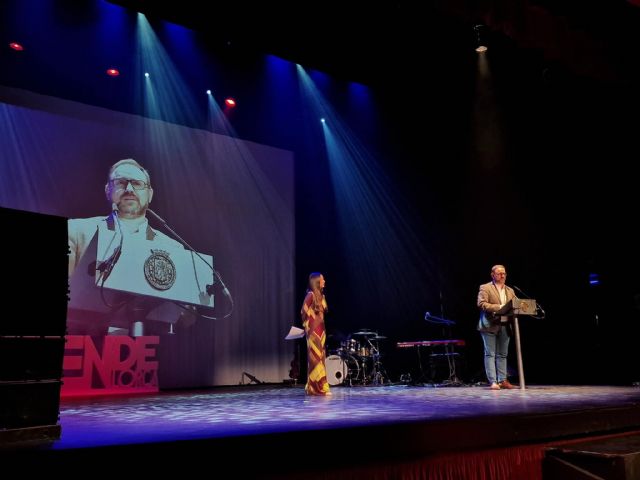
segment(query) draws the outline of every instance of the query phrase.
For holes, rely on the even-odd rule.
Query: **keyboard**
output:
[[[465,346],[466,344],[465,340],[459,339],[454,339],[450,340],[428,340],[420,341],[398,342],[397,345],[398,348],[423,347],[448,346],[448,345],[457,346]]]

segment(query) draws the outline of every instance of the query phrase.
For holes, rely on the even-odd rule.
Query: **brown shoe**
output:
[[[499,387],[502,389],[515,389],[516,387],[512,385],[509,381],[505,379],[504,381],[498,383]]]

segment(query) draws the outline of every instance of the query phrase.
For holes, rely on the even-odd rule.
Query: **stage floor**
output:
[[[245,386],[228,389],[169,392],[152,395],[82,399],[63,399],[61,406],[62,437],[49,448],[57,450],[118,445],[255,436],[270,438],[274,433],[322,431],[345,441],[347,448],[371,436],[394,434],[396,449],[420,454],[443,449],[474,448],[504,445],[634,428],[640,425],[640,388],[603,386],[531,386],[526,389],[492,391],[484,387],[445,387],[441,388],[406,386],[333,387],[331,397],[308,397],[301,387]],[[414,438],[420,438],[417,450]]]

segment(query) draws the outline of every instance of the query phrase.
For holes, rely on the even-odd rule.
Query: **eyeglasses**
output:
[[[148,188],[149,185],[145,182],[141,180],[130,179],[124,178],[118,178],[110,180],[116,190],[126,190],[130,183],[134,190],[142,190]]]

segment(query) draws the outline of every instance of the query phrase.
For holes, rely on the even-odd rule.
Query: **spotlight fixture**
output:
[[[237,105],[235,100],[233,98],[229,97],[230,98],[225,99],[225,103],[227,106],[232,108],[236,106]]]
[[[322,124],[323,123],[324,125],[325,121],[325,118],[321,118],[320,120]]]
[[[476,34],[477,41],[475,51],[478,53],[485,53],[488,49],[486,39],[484,38],[485,36],[483,33],[486,27],[480,24],[474,25],[474,30]]]
[[[112,77],[116,77],[120,75],[120,71],[114,68],[110,68],[106,70],[106,74]]]
[[[206,94],[209,95],[213,94],[212,93],[211,90],[207,89],[209,90],[206,90]]]
[[[9,45],[9,47],[16,51],[23,51],[24,49],[24,47],[20,44],[16,42],[10,42]]]
[[[144,75],[147,79],[148,78],[150,77],[150,74],[147,72],[145,72]]]

